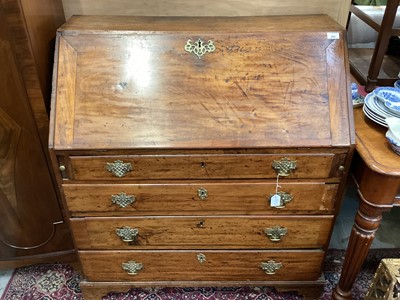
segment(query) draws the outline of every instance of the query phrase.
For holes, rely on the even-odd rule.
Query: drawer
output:
[[[130,184],[64,184],[63,188],[68,207],[72,215],[89,215],[95,213],[105,215],[139,214],[143,215],[160,214],[176,215],[189,214],[208,214],[213,211],[222,214],[236,214],[241,213],[245,214],[264,213],[311,213],[316,211],[322,213],[332,213],[334,209],[335,199],[338,189],[338,184],[327,184],[320,182],[289,183],[281,181],[279,190],[282,194],[282,207],[278,208],[270,206],[270,195],[276,192],[276,181],[271,180],[267,181],[221,181],[217,182],[205,181],[175,183],[171,181],[156,183],[151,182]]]
[[[76,218],[71,220],[71,225],[77,247],[81,249],[224,249],[237,248],[241,249],[268,248],[322,248],[327,244],[333,221],[333,216],[307,217],[299,216],[295,217],[291,216],[276,217],[272,216],[258,216],[218,217],[193,216],[195,217],[141,217],[119,218]]]
[[[203,251],[157,251],[78,251],[86,279],[90,281],[106,281],[110,282],[121,281],[137,282],[156,281],[219,281],[280,281],[297,280],[302,281],[317,280],[321,273],[321,266],[324,256],[324,252],[319,250],[311,251]],[[123,270],[123,263],[125,267],[130,267],[130,271]]]
[[[277,178],[277,173],[273,167],[284,169],[290,169],[290,175],[286,178],[329,178],[332,172],[336,174],[338,155],[330,153],[325,154],[291,155],[264,155],[260,154],[246,155],[242,154],[206,155],[149,155],[86,157],[88,156],[70,156],[70,162],[73,170],[69,174],[70,178],[76,180],[111,180],[134,179],[194,179],[198,178],[213,179],[260,178]]]

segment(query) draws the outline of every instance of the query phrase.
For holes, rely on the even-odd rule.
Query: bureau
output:
[[[162,286],[271,285],[284,289],[319,287],[323,284],[322,265],[341,198],[354,144],[352,110],[349,99],[347,55],[343,29],[326,15],[311,16],[241,17],[138,17],[75,16],[60,28],[57,36],[51,116],[50,149],[71,228],[85,278],[81,283],[85,299],[98,299],[109,291],[124,291],[136,286]]]

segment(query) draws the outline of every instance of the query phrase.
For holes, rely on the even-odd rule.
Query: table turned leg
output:
[[[351,299],[351,290],[357,276],[366,257],[375,236],[375,233],[381,222],[383,209],[372,206],[360,196],[361,200],[358,212],[357,212],[351,234],[339,282],[335,288],[332,295],[333,299],[339,300],[346,299]]]

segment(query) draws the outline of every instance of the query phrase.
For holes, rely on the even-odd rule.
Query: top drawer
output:
[[[205,155],[142,155],[120,156],[103,156],[97,157],[75,156],[70,157],[71,170],[68,170],[69,178],[75,180],[112,180],[135,179],[227,179],[276,178],[279,171],[280,176],[293,179],[308,178],[312,179],[338,176],[339,160],[338,154],[326,153],[327,154],[289,155],[267,155],[261,154],[245,155],[241,154]]]

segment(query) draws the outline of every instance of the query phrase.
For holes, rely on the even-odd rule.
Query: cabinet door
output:
[[[15,51],[12,39],[12,34],[6,20],[3,8],[0,5],[0,146],[0,263],[0,268],[7,268],[19,265],[23,258],[44,257],[50,253],[65,251],[73,248],[66,225],[63,221],[63,218],[42,145],[40,139],[26,90],[15,55]],[[15,259],[16,264],[9,263]],[[6,260],[8,264],[2,264]]]

